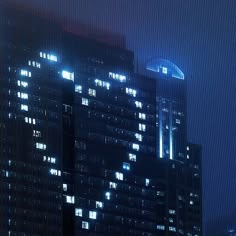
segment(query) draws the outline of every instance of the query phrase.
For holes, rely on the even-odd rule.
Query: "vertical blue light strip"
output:
[[[162,110],[162,99],[160,99],[159,106],[159,152],[160,158],[163,158],[163,129],[162,131],[163,127]]]
[[[172,109],[172,105],[170,101],[169,106],[169,151],[170,155],[169,157],[172,161],[173,157],[173,118]]]

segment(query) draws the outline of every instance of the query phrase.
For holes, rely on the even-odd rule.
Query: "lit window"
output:
[[[26,111],[28,111],[28,105],[21,104],[21,110]]]
[[[164,231],[165,230],[165,226],[163,225],[157,225],[157,229],[160,230]]]
[[[117,74],[110,72],[109,73],[109,78],[111,78],[117,80],[121,82],[125,82],[126,80],[126,76],[118,74]]]
[[[186,147],[187,151],[189,151],[189,146]]]
[[[129,160],[132,161],[136,162],[136,155],[135,154],[129,153]]]
[[[70,204],[74,204],[75,200],[74,202],[74,196],[66,196],[66,202]]]
[[[137,144],[133,143],[132,146],[133,149],[137,151],[139,151],[139,144]]]
[[[28,94],[24,93],[22,93],[18,92],[17,94],[19,98],[26,99],[28,99]]]
[[[98,80],[100,79],[95,79],[95,84],[96,86],[105,87],[108,91],[110,88],[110,83],[104,81]]]
[[[139,131],[141,131],[145,132],[146,130],[146,125],[144,124],[139,124]]]
[[[89,88],[88,91],[89,96],[97,97],[96,96],[96,90],[92,89]]]
[[[180,119],[176,119],[176,123],[179,124],[180,124]]]
[[[82,221],[82,229],[89,229],[89,223],[86,221]]]
[[[169,218],[169,222],[172,223],[174,223],[174,219],[173,218]]]
[[[82,93],[82,86],[80,85],[75,85],[75,92]]]
[[[33,130],[33,137],[41,137],[41,132],[37,130]]]
[[[188,153],[187,155],[187,159],[189,159],[190,158]]]
[[[146,120],[146,114],[142,113],[139,113],[139,119]]]
[[[53,61],[57,62],[57,56],[51,54],[47,54],[47,59]]]
[[[169,226],[169,231],[171,231],[176,232],[176,228],[172,226]]]
[[[78,208],[75,208],[75,216],[83,217],[82,216],[82,209]]]
[[[167,67],[162,67],[162,72],[163,74],[167,74],[168,72],[168,71]]]
[[[116,189],[117,185],[117,183],[111,182],[109,182],[109,188],[111,188]]]
[[[194,205],[194,202],[192,200],[188,203],[191,205]]]
[[[130,95],[134,97],[136,97],[137,91],[133,89],[129,88],[126,87],[126,94]]]
[[[28,82],[18,80],[17,82],[18,86],[27,87],[28,87]]]
[[[61,176],[61,171],[59,170],[54,169],[50,169],[50,174],[52,175]]]
[[[143,138],[143,136],[141,134],[135,133],[135,138],[139,141],[141,142]]]
[[[88,99],[86,98],[82,98],[82,105],[88,106]]]
[[[67,191],[67,184],[63,184],[63,191]]]
[[[30,66],[32,66],[37,68],[41,68],[41,64],[38,62],[32,61],[32,63],[29,59],[28,64]]]
[[[21,69],[20,73],[22,76],[31,77],[31,72],[30,72],[26,70]]]
[[[123,173],[117,172],[115,173],[116,179],[121,180],[123,180]]]
[[[141,108],[142,110],[142,103],[138,101],[135,101],[136,108]]]
[[[96,208],[103,208],[103,203],[99,201],[96,201]]]
[[[63,70],[62,73],[62,77],[65,79],[69,80],[74,81],[74,72],[70,72]]]
[[[123,162],[123,169],[126,170],[130,170],[130,164],[125,162]]]
[[[145,181],[145,185],[148,186],[149,186],[150,182],[150,180],[146,178]]]
[[[163,196],[161,197],[165,196],[165,193],[163,191],[157,191],[157,196]]]
[[[93,211],[89,211],[89,218],[92,219],[96,219],[97,217],[97,212]]]
[[[102,87],[102,81],[98,79],[95,79],[95,85],[98,86]]]
[[[46,59],[46,58],[51,61],[57,62],[57,56],[52,54],[48,54],[41,52],[40,53],[40,57]]]
[[[173,215],[177,212],[175,210],[171,209],[169,209],[169,214]]]
[[[105,194],[105,198],[108,200],[110,200],[111,194],[110,192],[106,192]]]
[[[36,143],[36,147],[37,149],[46,150],[46,144],[40,143]]]

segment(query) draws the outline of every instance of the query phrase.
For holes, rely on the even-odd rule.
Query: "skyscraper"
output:
[[[114,47],[67,32],[59,25],[37,17],[28,16],[17,11],[7,9],[1,20],[1,27],[4,33],[1,37],[0,46],[2,52],[1,65],[1,119],[0,123],[1,137],[1,172],[0,201],[1,216],[0,229],[1,235],[165,235],[201,235],[201,151],[199,146],[187,143],[186,126],[186,82],[183,72],[169,60],[155,59],[147,63],[147,76],[135,74],[133,52],[123,48]]]

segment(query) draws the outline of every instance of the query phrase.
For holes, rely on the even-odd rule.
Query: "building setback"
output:
[[[133,53],[124,48],[114,47],[67,32],[58,24],[14,10],[6,8],[1,15],[1,29],[0,48],[1,52],[0,79],[0,209],[0,235],[46,235],[118,235],[155,236],[177,235],[198,236],[202,235],[201,184],[201,146],[187,143],[186,92],[186,81],[182,72],[177,66],[166,60],[152,60],[147,63],[147,77],[134,72],[134,58]]]

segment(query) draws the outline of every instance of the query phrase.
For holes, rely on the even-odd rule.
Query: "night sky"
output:
[[[204,228],[209,227],[208,222],[216,219],[220,222],[224,222],[231,224],[230,219],[236,219],[236,116],[236,102],[235,98],[236,88],[235,76],[236,72],[236,4],[235,0],[132,0],[17,0],[8,2],[17,2],[23,5],[27,5],[33,9],[39,9],[46,13],[53,14],[58,17],[92,25],[110,31],[124,34],[126,37],[127,47],[134,51],[139,64],[139,73],[143,70],[144,62],[153,57],[157,57],[169,59],[180,67],[185,74],[188,86],[188,135],[189,141],[201,144],[203,149],[203,182]],[[206,235],[217,235],[212,233]]]

